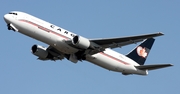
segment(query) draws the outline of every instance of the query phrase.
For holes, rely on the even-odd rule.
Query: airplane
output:
[[[132,36],[119,37],[111,38],[106,38],[88,39],[84,37],[71,32],[67,30],[50,23],[31,15],[24,12],[16,11],[12,11],[7,14],[4,15],[4,19],[7,25],[8,30],[12,30],[16,32],[18,32],[49,45],[48,47],[44,47],[36,44],[31,47],[31,51],[33,55],[37,56],[39,60],[50,60],[54,61],[58,60],[62,60],[65,58],[70,61],[74,63],[85,60],[108,70],[116,72],[120,72],[124,75],[136,74],[137,75],[147,75],[149,70],[153,70],[166,67],[173,66],[172,64],[162,64],[144,65],[147,58],[155,40],[155,38],[154,38],[165,34],[160,32],[149,34],[138,35]],[[143,42],[141,44],[136,47],[126,55],[121,54],[111,49],[124,46],[131,44],[135,44],[139,42]]]

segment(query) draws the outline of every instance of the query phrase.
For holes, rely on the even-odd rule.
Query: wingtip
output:
[[[158,35],[164,35],[164,33],[160,32],[158,32]]]
[[[173,64],[166,64],[167,67],[175,66]]]

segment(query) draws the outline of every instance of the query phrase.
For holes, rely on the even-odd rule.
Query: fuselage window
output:
[[[61,31],[61,29],[59,28],[56,30]]]
[[[66,31],[63,33],[68,34],[68,32]]]
[[[75,35],[73,34],[70,35],[73,37],[75,37]]]
[[[49,27],[53,28],[56,26],[52,25]]]

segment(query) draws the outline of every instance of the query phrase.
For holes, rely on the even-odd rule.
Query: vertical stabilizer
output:
[[[151,38],[147,39],[142,43],[138,46],[132,51],[127,55],[126,56],[130,58],[136,62],[140,65],[144,65],[145,62],[147,58],[153,44],[155,40],[154,38]]]

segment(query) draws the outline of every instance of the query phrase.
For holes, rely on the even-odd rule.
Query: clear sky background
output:
[[[0,12],[1,18],[0,23],[1,27],[0,42],[0,94],[173,94],[180,94],[180,78],[179,74],[180,68],[180,50],[179,52],[180,44],[180,0],[105,0],[40,0],[0,0]],[[3,19],[3,15],[13,10],[16,10],[25,12],[40,18],[75,33],[88,38],[98,38],[117,37],[126,36],[158,32],[162,32],[166,35],[157,38],[155,43],[145,64],[167,63],[171,63],[175,66],[168,68],[152,71],[146,76],[133,75],[125,76],[120,73],[109,71],[85,61],[75,64],[67,60],[52,62],[54,61],[45,61],[35,60],[38,58],[30,53],[31,45],[36,44],[46,46],[48,45],[16,32],[8,31],[5,23]],[[113,49],[123,54],[127,53],[137,45],[133,44],[125,47]]]

